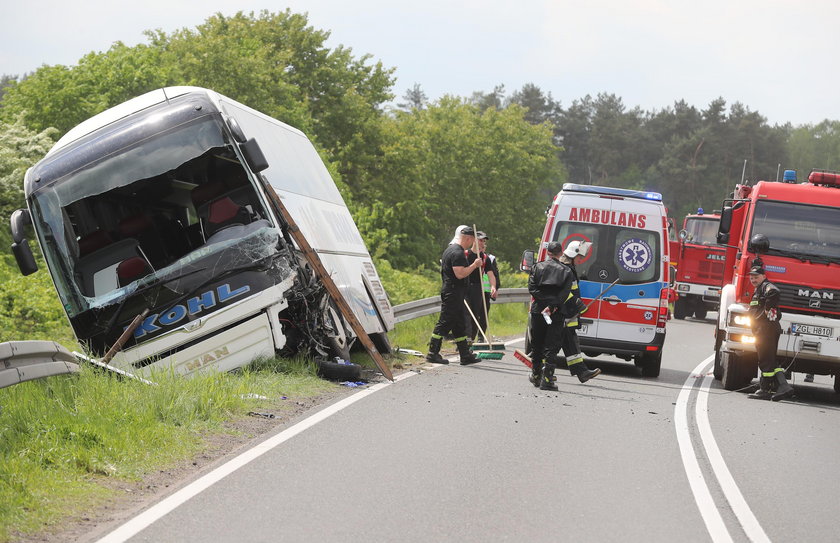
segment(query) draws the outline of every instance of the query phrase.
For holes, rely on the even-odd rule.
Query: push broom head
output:
[[[491,359],[498,360],[503,358],[504,354],[503,352],[482,351],[475,353],[476,358],[481,359]]]

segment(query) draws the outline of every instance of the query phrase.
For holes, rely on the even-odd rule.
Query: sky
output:
[[[182,28],[193,28],[213,14],[286,10],[308,14],[311,26],[332,32],[327,46],[349,46],[357,58],[365,54],[396,70],[395,102],[417,83],[432,102],[447,94],[469,97],[475,91],[491,92],[500,83],[509,94],[532,82],[566,107],[585,96],[609,93],[619,96],[626,107],[656,112],[682,100],[702,110],[720,96],[730,105],[738,101],[767,118],[770,124],[816,124],[825,119],[840,120],[840,71],[837,60],[840,43],[840,3],[835,0],[707,0],[703,2],[680,0],[431,0],[407,2],[400,0],[281,0],[272,2],[244,0],[115,0],[103,1],[7,0],[0,9],[0,75],[22,75],[44,65],[75,65],[82,56],[93,51],[107,51],[116,40],[131,45],[148,42],[143,31],[159,29],[169,33]]]

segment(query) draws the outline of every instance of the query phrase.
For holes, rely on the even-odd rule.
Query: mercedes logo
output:
[[[608,274],[607,270],[603,269],[601,270],[599,270],[598,274],[599,278],[603,280],[607,279],[608,275]]]

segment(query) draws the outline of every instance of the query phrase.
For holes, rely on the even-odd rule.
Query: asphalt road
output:
[[[743,393],[725,391],[711,378],[712,321],[669,321],[660,378],[641,378],[632,364],[607,357],[586,360],[604,373],[583,386],[565,370],[558,371],[560,392],[538,391],[527,382],[528,369],[512,357],[512,346],[502,360],[485,360],[474,366],[440,366],[358,392],[268,439],[258,448],[190,484],[107,535],[100,541],[204,542],[351,541],[647,541],[835,541],[839,504],[840,401],[828,378],[818,376],[815,384],[796,384],[797,400],[779,403],[748,401]]]

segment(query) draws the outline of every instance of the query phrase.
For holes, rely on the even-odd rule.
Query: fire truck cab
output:
[[[719,302],[725,256],[723,247],[717,246],[716,235],[720,217],[719,213],[707,214],[700,207],[695,214],[690,214],[685,217],[682,229],[679,233],[679,251],[676,259],[678,263],[677,269],[676,290],[678,297],[674,305],[674,315],[677,320],[692,316],[703,320],[709,311],[717,311]]]
[[[757,359],[748,310],[753,290],[748,278],[750,265],[762,263],[767,272],[767,278],[779,288],[782,332],[777,353],[780,365],[792,372],[834,375],[834,390],[840,392],[840,261],[840,173],[813,170],[806,183],[760,181],[753,186],[737,185],[732,199],[725,201],[719,224],[718,240],[725,248],[724,286],[721,291],[720,308],[715,337],[715,378],[722,380],[725,390],[735,390],[746,386],[757,375]],[[769,242],[755,245],[749,241],[757,234],[763,234]]]

